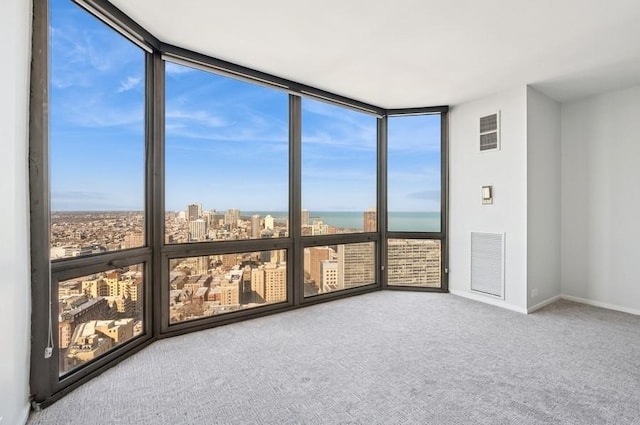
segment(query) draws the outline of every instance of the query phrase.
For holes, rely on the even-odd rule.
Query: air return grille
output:
[[[500,121],[500,114],[498,112],[493,114],[481,117],[479,123],[480,147],[480,151],[496,150],[499,149]]]
[[[504,234],[483,233],[471,232],[471,290],[476,292],[501,298],[504,298]]]

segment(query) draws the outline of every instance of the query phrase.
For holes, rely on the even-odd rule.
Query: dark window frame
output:
[[[141,349],[159,339],[333,300],[384,289],[447,292],[448,161],[447,142],[447,107],[386,109],[188,50],[162,42],[106,0],[72,0],[145,51],[145,246],[70,259],[50,261],[49,255],[50,209],[48,168],[48,91],[49,77],[48,0],[34,1],[30,109],[29,173],[31,238],[32,298],[31,400],[34,408],[45,407],[79,386]],[[164,145],[165,77],[164,60],[182,61],[209,71],[267,86],[289,93],[289,237],[267,240],[224,241],[184,244],[165,244],[164,205],[165,149]],[[377,232],[301,237],[301,100],[304,96],[377,116]],[[407,238],[407,233],[387,232],[386,201],[387,119],[392,115],[440,113],[442,121],[441,131],[442,147],[442,229],[438,234],[416,234],[416,238],[440,238],[442,245],[443,284],[441,289],[386,286],[386,245],[389,238]],[[49,289],[51,285],[53,300],[57,299],[57,282],[66,278],[80,276],[87,270],[100,271],[144,262],[144,334],[59,378],[56,356],[44,360],[43,353],[46,346],[49,320],[57,317],[57,302],[49,315]],[[168,265],[172,258],[223,253],[267,250],[287,249],[287,302],[169,325],[168,286]],[[370,285],[304,298],[303,279],[304,248],[308,247],[373,241],[376,247],[376,282]],[[54,320],[53,334],[56,348],[58,335]]]
[[[386,119],[388,124],[388,119],[393,117],[438,114],[440,118],[440,170],[441,186],[440,213],[440,232],[389,231],[386,227],[388,220],[388,212],[386,203],[387,187],[386,171],[387,163],[384,164],[385,170],[384,188],[385,198],[384,214],[385,218],[385,226],[382,230],[384,243],[384,254],[382,258],[385,265],[383,281],[383,288],[389,290],[428,292],[448,292],[448,194],[448,107],[425,107],[421,108],[413,108],[388,110]],[[441,288],[404,285],[389,285],[386,264],[388,260],[388,241],[391,239],[439,240],[441,244]],[[388,149],[388,142],[385,136],[384,150]]]

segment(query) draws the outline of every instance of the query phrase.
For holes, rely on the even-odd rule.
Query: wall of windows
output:
[[[32,210],[33,315],[32,388],[34,401],[47,403],[156,339],[323,301],[384,288],[446,291],[445,107],[390,111],[159,42],[106,1],[97,0],[100,20],[68,0],[49,0],[50,17],[35,25],[35,34],[49,35],[50,77],[46,83],[51,110],[41,109],[51,130],[32,131],[32,205],[42,205]],[[35,69],[46,74],[48,60]],[[37,89],[42,82],[34,79],[31,87]]]

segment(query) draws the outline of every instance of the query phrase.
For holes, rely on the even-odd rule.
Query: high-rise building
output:
[[[363,213],[363,228],[364,232],[377,232],[377,213],[375,208],[371,208]]]
[[[375,261],[374,244],[367,242],[363,243],[357,243],[338,245],[338,279],[342,284],[343,289],[347,289],[375,283]]]
[[[255,239],[259,238],[261,230],[260,225],[260,215],[256,214],[252,216],[251,221],[251,230],[252,238]]]
[[[287,296],[286,269],[286,264],[274,264],[270,263],[261,268],[251,270],[251,283],[252,289],[258,297],[257,301],[269,303],[280,302],[285,301]]]
[[[310,215],[309,211],[306,209],[302,209],[301,216],[301,222],[302,226],[307,226],[309,225]]]
[[[225,227],[226,225],[229,229],[233,229],[237,228],[238,222],[240,218],[240,211],[237,209],[228,209],[226,214],[224,218],[225,222]]]
[[[321,288],[321,279],[322,275],[321,270],[321,262],[325,260],[333,259],[335,253],[332,248],[325,246],[323,247],[311,247],[305,250],[305,274],[308,274],[310,280],[314,283],[317,288]],[[308,256],[308,262],[307,259],[307,254]]]
[[[201,256],[196,258],[195,273],[197,275],[204,275],[208,273],[209,267],[209,257],[207,256]]]
[[[194,221],[201,218],[202,214],[202,208],[201,204],[197,203],[187,205],[186,216],[187,221]]]
[[[274,228],[274,219],[271,215],[267,215],[264,220],[264,224],[265,230],[273,230]]]
[[[326,224],[322,223],[324,222],[320,220],[313,222],[312,231],[312,235],[323,235],[330,234],[330,226]]]
[[[207,222],[202,219],[198,219],[189,222],[189,226],[190,238],[191,241],[197,241],[204,240],[207,233]]]
[[[265,276],[265,294],[264,298],[267,303],[281,302],[286,300],[287,296],[286,273],[286,264],[281,264],[277,265],[273,264],[266,265],[264,270]]]
[[[388,243],[388,262],[387,269],[389,285],[417,286],[430,287],[441,287],[441,254],[440,241],[436,240],[400,239],[390,239]]]
[[[274,251],[270,251],[270,257],[268,262],[275,264],[281,264],[286,263],[286,250],[272,250]]]
[[[137,233],[130,233],[125,235],[124,240],[124,249],[139,247],[144,245],[144,237],[143,233],[139,232],[141,233],[135,232]]]
[[[321,293],[329,292],[337,290],[342,289],[338,277],[338,260],[323,260],[321,263]]]
[[[225,284],[220,286],[220,305],[238,305],[240,300],[239,282],[232,282],[234,283]]]

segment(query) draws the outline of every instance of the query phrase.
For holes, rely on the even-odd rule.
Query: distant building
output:
[[[329,292],[337,290],[342,289],[341,284],[338,279],[338,260],[323,260],[320,264],[321,280],[321,284],[320,288],[322,293]]]
[[[265,230],[273,230],[274,228],[274,219],[271,215],[267,215],[264,220],[264,224]]]
[[[260,215],[257,215],[257,214],[252,216],[251,221],[251,234],[253,239],[256,239],[260,237],[261,228],[260,223]]]
[[[272,250],[274,251],[270,251],[270,256],[269,261],[263,261],[265,262],[269,262],[275,264],[283,264],[287,262],[286,257],[286,250]]]
[[[225,227],[226,225],[229,229],[233,229],[237,228],[239,219],[240,219],[240,211],[237,209],[228,209],[226,214],[224,218],[225,222]]]
[[[208,273],[209,267],[209,257],[207,256],[201,256],[196,258],[195,273],[195,274],[200,275],[204,275]]]
[[[126,249],[144,246],[144,237],[143,233],[139,232],[141,233],[129,233],[125,235],[124,240],[124,248]]]
[[[251,270],[251,283],[252,289],[259,297],[261,302],[272,303],[285,301],[287,297],[287,285],[286,264],[282,264],[278,265],[270,263],[258,269]]]
[[[373,244],[367,242],[365,243],[355,243],[338,245],[338,278],[342,285],[343,289],[347,289],[362,286],[368,284],[375,283],[375,256]]]
[[[308,226],[310,223],[310,214],[308,210],[306,209],[302,209],[301,216],[301,222],[302,226]]]
[[[130,318],[119,320],[93,320],[79,324],[75,329],[64,360],[64,370],[68,370],[102,355],[115,346],[132,338],[134,334],[134,320]]]
[[[200,241],[205,239],[207,232],[207,222],[202,219],[197,219],[194,221],[190,221],[189,224],[190,240],[195,241]]]
[[[364,232],[377,232],[377,213],[375,208],[371,208],[363,213],[363,228]]]
[[[186,218],[189,222],[197,220],[201,218],[202,216],[202,208],[201,204],[195,203],[187,206],[186,214]]]
[[[333,259],[335,252],[332,248],[326,246],[324,247],[312,247],[305,249],[305,275],[308,275],[308,279],[314,282],[314,283],[317,288],[321,288],[321,262],[325,260]]]
[[[238,305],[240,300],[239,299],[239,285],[236,281],[232,283],[220,285],[220,290],[221,291],[220,298],[220,305]]]
[[[387,277],[389,285],[417,286],[430,287],[441,287],[441,251],[440,242],[436,240],[398,239],[390,239],[388,243],[388,254]]]
[[[323,235],[330,234],[330,226],[326,224],[325,224],[320,220],[316,221],[314,221],[312,227],[312,235]]]

